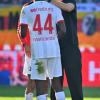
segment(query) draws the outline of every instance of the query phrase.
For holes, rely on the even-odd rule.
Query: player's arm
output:
[[[74,10],[75,8],[75,6],[73,2],[63,3],[62,0],[51,0],[51,4],[52,3],[62,9],[68,12],[70,12]],[[66,0],[66,1],[67,1],[68,0]]]
[[[21,24],[20,26],[20,30],[21,38],[24,39],[26,37],[28,28],[28,25],[24,24]]]
[[[66,32],[66,28],[65,23],[62,19],[62,21],[57,22],[56,27],[57,25],[57,29],[58,39],[63,39],[64,36]]]
[[[57,7],[55,7],[55,12],[56,20],[56,24],[58,36],[59,39],[64,39],[62,38],[66,35],[64,35],[66,32],[66,28],[63,16],[62,17],[62,13],[61,10]]]
[[[17,33],[19,40],[21,41],[22,45],[25,44],[25,37],[23,40],[21,37],[21,31],[19,22],[18,21]]]
[[[31,50],[30,45],[24,44],[25,52],[28,57],[31,57]]]
[[[29,31],[28,32],[26,26],[24,27],[24,25],[21,25],[22,29],[23,29],[22,32],[21,31],[20,25],[18,24],[17,33],[20,40],[24,48],[25,52],[28,57],[31,57],[31,52],[30,52],[30,37],[29,37],[29,33],[28,33]],[[24,35],[23,36],[21,36],[21,33],[23,34],[25,33],[26,36],[24,37]],[[24,37],[23,39],[22,37]],[[23,30],[25,30],[23,31]],[[25,31],[25,32],[24,31]],[[26,32],[27,32],[27,33]]]
[[[28,26],[26,25],[22,25],[24,24],[20,25],[20,31],[21,29],[20,33],[20,35],[21,33],[20,38],[24,47],[25,52],[28,57],[31,57],[30,46],[30,42],[29,44],[30,39],[29,39]]]
[[[31,57],[30,46],[29,41],[31,40],[29,39],[28,26],[26,25],[22,25],[24,24],[20,25],[21,32],[20,33],[21,35],[20,36],[25,50],[26,55],[29,57]]]
[[[22,38],[21,33],[22,33],[21,30],[20,23],[18,21],[17,33],[18,37],[21,42],[21,43],[23,47],[26,43],[27,44],[26,38]],[[26,35],[25,37],[27,37]]]

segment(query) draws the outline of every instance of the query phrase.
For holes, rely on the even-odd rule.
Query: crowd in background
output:
[[[33,0],[0,0],[0,4],[10,4],[21,5],[27,2],[31,1]],[[99,3],[100,1],[100,0],[75,0],[79,3],[82,3],[80,2],[85,3],[93,3],[91,2]]]

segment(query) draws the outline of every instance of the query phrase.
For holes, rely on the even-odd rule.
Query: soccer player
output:
[[[71,94],[72,100],[83,100],[82,83],[82,75],[81,70],[82,66],[81,61],[81,54],[79,50],[78,44],[77,29],[77,17],[76,8],[76,4],[75,0],[51,0],[53,4],[54,4],[60,8],[62,9],[62,13],[65,21],[66,29],[66,33],[64,39],[63,37],[63,41],[59,41],[61,50],[61,58],[62,66],[65,71],[67,78],[68,84]],[[53,92],[51,92],[51,96],[52,100],[55,100]],[[63,81],[62,81],[62,85],[63,85]],[[63,80],[63,78],[61,78],[62,80]]]
[[[61,40],[64,35],[64,34],[66,31],[66,30],[63,18],[61,12],[61,10],[55,6],[45,1],[38,1],[36,2],[23,7],[21,11],[20,17],[21,29],[21,38],[25,38],[27,34],[27,29],[29,29],[30,36],[31,58],[31,74],[30,78],[36,81],[36,85],[37,97],[38,100],[46,100],[47,91],[47,87],[46,86],[47,82],[45,81],[47,78],[48,77],[50,78],[52,82],[52,86],[54,89],[56,93],[55,94],[57,100],[65,100],[65,95],[63,91],[63,88],[59,79],[60,76],[62,76],[62,72],[60,54],[60,50],[58,41],[58,37]],[[56,27],[57,24],[57,29]]]
[[[30,79],[31,69],[31,58],[30,45],[30,37],[28,28],[26,32],[27,32],[26,38],[25,36],[24,40],[22,37],[21,39],[21,35],[20,31],[21,31],[20,27],[20,23],[18,23],[18,26],[17,31],[19,39],[20,39],[25,51],[25,60],[23,70],[23,74],[28,77],[28,83],[26,87],[25,94],[25,100],[33,100],[33,91],[35,88],[35,81]],[[28,3],[23,6],[28,6],[26,5],[31,4],[29,3]],[[34,2],[30,2],[32,3]]]

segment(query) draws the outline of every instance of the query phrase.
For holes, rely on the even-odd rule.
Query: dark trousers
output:
[[[67,80],[71,95],[72,99],[73,100],[83,100],[82,84],[82,77],[81,70],[82,66],[81,61],[81,55],[79,50],[78,47],[69,47],[66,49],[61,50],[61,58],[63,69],[64,71],[65,69],[65,75],[66,73]],[[55,97],[55,93],[53,89],[51,87],[51,96],[50,94],[51,100],[56,100]],[[61,77],[61,79],[60,79],[63,87],[63,77]]]

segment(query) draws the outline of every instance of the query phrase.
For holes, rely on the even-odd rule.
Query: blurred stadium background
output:
[[[19,40],[16,33],[17,24],[20,12],[22,5],[31,0],[0,0],[0,100],[24,100],[24,90],[25,86],[27,83],[27,79],[26,77],[22,75],[23,64],[24,60],[24,54],[23,49]],[[77,2],[77,12],[78,22],[77,26],[78,30],[79,44],[82,56],[83,70],[82,68],[83,78],[83,89],[85,100],[100,100],[100,0],[76,0]],[[68,89],[67,84],[66,78],[65,76],[64,83],[64,87],[66,95],[69,98],[66,100],[70,100],[70,93]]]

